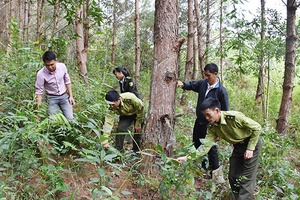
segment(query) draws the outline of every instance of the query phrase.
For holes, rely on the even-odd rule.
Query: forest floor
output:
[[[89,162],[74,162],[78,155],[73,155],[69,153],[53,157],[51,158],[57,162],[55,163],[48,163],[50,164],[62,166],[66,171],[59,174],[67,188],[55,192],[55,199],[70,199],[81,200],[104,199],[138,200],[158,200],[162,199],[158,189],[159,181],[161,178],[159,174],[148,176],[141,182],[141,166],[137,167],[131,167],[141,160],[141,156],[139,155],[125,157],[121,160],[115,159],[111,164],[104,164],[103,169],[105,169],[105,174],[99,175],[99,166],[96,165]],[[206,191],[210,189],[211,179],[206,175],[194,179],[194,186],[197,191]],[[225,194],[225,196],[229,196],[230,191],[228,182],[223,186],[218,186],[217,190],[221,193]],[[296,170],[300,171],[299,161],[297,160],[296,156],[290,156],[289,158],[290,162],[295,164]],[[47,189],[47,185],[38,185],[41,191]],[[95,192],[95,187],[99,192],[97,197],[93,197],[92,193]],[[33,177],[33,181],[36,185],[39,181],[34,181],[40,178],[38,174],[37,177]],[[103,185],[107,186],[107,190],[101,190]],[[221,198],[224,200],[231,200],[231,196],[226,198]],[[98,198],[102,191],[103,197]],[[111,191],[111,197],[109,194],[108,189]],[[292,155],[298,155],[296,152]],[[181,198],[185,200],[189,198]]]
[[[51,161],[46,161],[53,165],[57,166],[59,165],[65,169],[65,172],[59,174],[63,180],[64,184],[68,187],[61,191],[55,191],[55,199],[71,199],[70,197],[74,197],[73,199],[78,200],[107,199],[134,200],[157,200],[162,199],[158,189],[159,182],[161,178],[159,174],[145,175],[141,174],[144,167],[141,163],[145,157],[145,156],[135,154],[125,153],[123,158],[119,159],[114,159],[111,164],[104,163],[103,169],[105,169],[105,174],[101,176],[102,180],[100,180],[99,170],[99,166],[90,162],[74,162],[75,159],[80,157],[78,155],[70,153],[58,155],[52,155],[51,158],[57,162],[55,163],[51,163]],[[111,190],[113,197],[119,197],[117,198],[109,198],[108,191],[102,190],[103,195],[101,198],[97,197],[93,197],[92,193],[97,187],[101,192],[101,186],[104,185]],[[200,190],[205,188],[206,182],[211,179],[205,179],[201,178],[195,178],[195,188]],[[125,149],[131,149],[132,145],[125,144]],[[48,186],[46,185],[38,187],[45,188]]]
[[[136,183],[136,174],[130,172],[128,168],[124,170],[123,169],[120,173],[116,173],[113,167],[107,166],[105,176],[108,182],[107,188],[108,186],[112,191],[114,197],[116,193],[120,200],[156,200],[161,199],[160,195],[157,188],[150,187],[146,184],[142,186]],[[96,184],[91,184],[91,182],[95,177],[99,177],[96,166],[90,163],[84,162],[80,164],[80,169],[69,169],[73,172],[67,171],[66,173],[60,174],[68,188],[66,191],[57,193],[55,199],[67,198],[68,200],[72,195],[76,190],[75,199],[76,200],[90,200],[95,199],[92,195],[92,189],[96,187]],[[201,179],[195,178],[195,188],[200,189],[205,187],[207,179]],[[67,155],[60,158],[65,163],[72,163],[74,158],[69,155]]]

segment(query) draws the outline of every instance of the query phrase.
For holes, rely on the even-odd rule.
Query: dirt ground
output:
[[[106,180],[107,186],[111,189],[113,196],[118,196],[122,200],[156,200],[161,199],[157,188],[153,188],[146,184],[143,186],[135,182],[136,178],[134,173],[129,172],[130,168],[124,167],[121,172],[117,172],[113,167],[106,165],[105,170],[106,168]],[[82,162],[77,166],[69,170],[71,172],[66,172],[60,175],[63,177],[65,184],[70,188],[64,192],[60,192],[56,194],[56,199],[66,198],[69,199],[75,190],[77,194],[73,194],[75,200],[88,200],[97,199],[92,197],[92,189],[98,186],[90,182],[94,177],[99,177],[97,173],[97,167],[90,163],[86,162]],[[195,179],[195,187],[200,189],[205,187],[206,182],[205,180]],[[66,163],[71,163],[73,158],[67,156],[60,158]],[[122,165],[121,161],[116,161],[118,164]],[[103,198],[98,199],[110,199],[109,197]]]

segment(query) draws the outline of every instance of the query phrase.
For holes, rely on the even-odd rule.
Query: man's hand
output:
[[[37,109],[38,111],[42,103],[42,95],[40,94],[36,94],[36,103]]]
[[[142,130],[141,126],[134,126],[134,129],[136,133],[141,133],[142,131]]]
[[[38,111],[42,103],[42,95],[41,94],[37,94],[36,97],[36,107]],[[36,117],[39,122],[41,119],[41,118],[37,113]]]
[[[246,150],[244,154],[244,159],[247,159],[245,160],[249,159],[253,157],[253,150]]]
[[[185,161],[187,161],[188,157],[187,159],[187,156],[182,156],[184,157],[180,157],[174,160],[178,161],[177,162],[181,163]]]
[[[104,140],[106,141],[101,142],[101,145],[105,148],[107,149],[110,148],[110,144],[109,144],[108,140]]]
[[[177,81],[177,85],[179,88],[183,88],[184,85],[182,81]]]
[[[71,104],[73,106],[77,105],[76,104],[75,101],[71,95],[69,98],[70,105]]]

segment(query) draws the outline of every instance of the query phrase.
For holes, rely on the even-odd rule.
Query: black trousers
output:
[[[245,160],[244,158],[244,154],[247,148],[248,143],[249,139],[242,144],[235,144],[233,152],[230,158],[229,179],[230,184],[235,200],[253,200],[253,195],[256,184],[256,179],[258,167],[259,156],[262,145],[260,138],[253,152],[253,158]]]
[[[131,125],[135,123],[136,119],[136,115],[132,115],[128,116],[121,116],[119,117],[118,130],[116,130],[120,133],[121,132],[125,132],[130,131],[129,128]],[[123,150],[125,135],[116,135],[115,141],[116,143],[116,147],[119,151]],[[136,152],[137,151],[139,150],[140,143],[141,139],[141,135],[140,133],[138,134],[134,134],[133,141],[133,148],[132,150]]]
[[[202,122],[197,118],[194,125],[193,134],[193,142],[196,149],[198,149],[201,144],[200,139],[204,139],[207,133],[207,128],[208,122]],[[208,153],[209,165],[210,170],[214,170],[218,168],[219,168],[219,161],[217,147],[215,146],[213,146]],[[205,163],[202,163],[202,165],[205,169]]]

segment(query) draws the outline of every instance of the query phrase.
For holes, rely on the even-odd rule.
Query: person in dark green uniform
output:
[[[254,191],[256,184],[256,179],[258,167],[259,154],[261,149],[261,142],[260,138],[261,130],[261,125],[255,121],[247,117],[243,113],[236,111],[220,111],[220,102],[214,98],[206,98],[201,105],[201,109],[206,118],[209,123],[206,136],[201,145],[196,152],[198,156],[203,156],[209,151],[211,147],[215,145],[218,137],[223,139],[233,145],[234,149],[230,158],[230,165],[228,178],[235,200],[252,200]],[[176,158],[179,163],[187,160],[190,156]]]
[[[128,69],[124,67],[116,67],[113,71],[113,73],[115,76],[119,81],[120,91],[121,93],[130,92],[135,94],[138,98],[142,99],[139,93],[133,80],[130,76],[130,73]],[[133,143],[132,142],[132,138],[129,136],[131,135],[126,135],[125,138],[125,142],[129,144]]]
[[[120,67],[116,67],[113,71],[113,73],[115,76],[119,81],[120,89],[121,93],[128,92],[134,93],[137,97],[141,99],[141,97],[132,78],[131,79],[130,74],[127,68]]]
[[[117,132],[121,133],[122,132],[127,132],[129,127],[134,123],[134,133],[142,133],[142,125],[144,114],[144,105],[142,101],[132,93],[128,92],[119,94],[116,90],[110,90],[105,97],[106,102],[109,104],[109,108],[111,111],[105,118],[105,122],[103,128],[103,135],[108,138],[114,125],[114,114],[119,114],[119,119]],[[124,135],[116,135],[115,145],[118,150],[123,150]],[[141,134],[134,134],[133,151],[136,152],[139,150],[139,146],[141,138]],[[111,147],[107,139],[106,141],[102,142],[103,147],[107,148]]]

